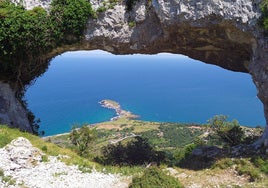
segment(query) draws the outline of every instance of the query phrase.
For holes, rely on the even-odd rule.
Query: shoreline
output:
[[[115,110],[116,114],[116,116],[110,119],[110,121],[114,121],[122,118],[131,119],[135,119],[139,117],[140,116],[136,115],[129,111],[123,110],[118,102],[112,100],[106,99],[104,100],[102,100],[98,103],[103,107],[109,109],[111,109]]]
[[[136,115],[129,111],[123,110],[118,102],[112,100],[106,99],[99,101],[98,103],[104,108],[115,110],[116,114],[116,116],[112,117],[108,122],[113,121],[114,121],[118,120],[122,118],[131,119],[135,119],[139,117],[140,116]],[[71,131],[71,130],[68,132],[62,133],[46,136],[40,137],[44,139],[49,139],[49,137],[59,136],[68,135]],[[106,122],[108,121],[103,121],[101,122],[100,122],[92,124],[88,124],[87,126],[93,127],[104,122]]]

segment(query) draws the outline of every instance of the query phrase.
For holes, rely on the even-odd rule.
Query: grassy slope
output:
[[[3,147],[9,143],[14,139],[18,137],[24,137],[28,139],[32,144],[34,146],[44,151],[47,155],[55,156],[62,155],[66,155],[71,157],[69,159],[65,158],[64,161],[65,162],[69,164],[76,164],[82,166],[87,166],[91,168],[94,167],[98,166],[98,164],[92,162],[82,158],[83,157],[78,156],[75,152],[71,151],[70,149],[62,148],[53,143],[47,142],[40,138],[40,137],[30,134],[26,132],[22,132],[17,129],[8,128],[7,126],[1,125],[0,126],[0,148]]]
[[[45,141],[45,140],[37,136],[30,134],[26,132],[22,132],[17,129],[13,129],[8,127],[4,125],[0,125],[0,149],[9,143],[14,139],[18,137],[24,137],[28,139],[32,144],[34,146],[40,149],[45,153],[52,156],[65,155],[69,156],[69,158],[66,158],[60,159],[67,164],[71,164],[78,165],[81,171],[89,171],[94,168],[95,169],[99,171],[103,171],[105,167],[105,172],[118,173],[122,174],[123,175],[129,175],[139,173],[144,169],[141,167],[136,167],[132,168],[124,167],[123,168],[108,166],[104,167],[101,165],[97,163],[91,161],[78,155],[75,152],[68,148],[61,147],[49,141]],[[65,136],[65,140],[69,137]]]
[[[224,187],[227,185],[232,185],[236,187],[268,187],[268,179],[266,174],[261,172],[260,169],[253,165],[248,158],[242,159],[236,159],[222,158],[216,162],[214,166],[208,169],[196,170],[184,169],[177,167],[168,168],[164,164],[160,168],[168,169],[167,173],[175,177],[185,186],[189,186],[193,184],[210,187],[217,185]],[[122,119],[114,122],[105,122],[94,126],[98,129],[99,137],[94,148],[97,151],[103,146],[109,143],[109,140],[115,140],[131,133],[148,136],[153,145],[161,149],[166,148],[160,144],[163,142],[167,146],[171,145],[178,145],[175,147],[182,147],[184,143],[179,143],[180,139],[177,139],[178,143],[170,142],[168,136],[172,138],[181,137],[181,139],[188,139],[189,143],[193,142],[193,138],[188,137],[188,138],[182,136],[184,135],[201,136],[204,130],[202,131],[197,127],[192,127],[190,128],[182,124],[176,124],[170,123],[164,124],[153,122],[146,122],[135,120]],[[72,164],[76,164],[82,167],[81,169],[95,168],[101,172],[104,168],[109,172],[116,173],[121,173],[125,175],[139,175],[144,171],[144,167],[139,166],[133,167],[127,167],[103,166],[99,164],[83,158],[79,156],[74,152],[68,148],[72,147],[68,140],[68,135],[55,136],[44,139],[42,139],[36,136],[21,132],[16,129],[11,129],[4,126],[0,126],[0,147],[3,147],[16,137],[22,136],[30,140],[33,145],[41,149],[46,146],[47,150],[43,151],[49,155],[66,155],[70,156],[70,159],[64,159],[66,163]],[[254,172],[256,176],[255,182],[251,182],[247,171]],[[60,147],[50,142],[54,142],[60,145]],[[173,127],[169,129],[164,129],[167,127]],[[184,134],[180,134],[177,132],[184,132]],[[109,128],[113,126],[113,130]]]

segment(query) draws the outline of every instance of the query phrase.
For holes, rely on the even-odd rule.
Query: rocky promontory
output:
[[[99,103],[102,107],[115,110],[116,112],[116,116],[112,118],[111,117],[111,121],[116,120],[121,118],[132,119],[138,118],[138,115],[133,114],[129,111],[123,110],[118,102],[111,100],[107,100],[107,99],[105,100],[101,100]]]

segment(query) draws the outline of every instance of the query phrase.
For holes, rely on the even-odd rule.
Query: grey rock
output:
[[[0,176],[0,187],[7,187],[11,188],[16,187],[20,187],[21,183],[23,187],[36,188],[59,188],[63,187],[78,188],[85,188],[89,187],[100,188],[104,187],[107,188],[124,188],[128,187],[128,183],[122,181],[122,177],[118,175],[106,173],[106,174],[98,172],[93,169],[91,173],[84,173],[79,170],[78,167],[73,165],[69,166],[58,160],[57,156],[48,156],[49,162],[41,162],[41,156],[44,155],[38,148],[33,147],[31,143],[26,138],[19,137],[3,148],[0,148],[0,167],[3,171],[5,176],[9,176],[16,182],[15,185],[9,185],[3,182]]]
[[[37,6],[44,8],[44,9],[49,10],[50,5],[52,1],[53,0],[12,0],[10,1],[16,4],[21,4],[27,9],[33,9],[35,7],[39,7]]]
[[[11,127],[15,127],[30,132],[32,132],[29,122],[27,118],[27,112],[22,105],[17,99],[15,96],[15,93],[9,85],[0,81],[0,124],[7,124],[11,126]]]

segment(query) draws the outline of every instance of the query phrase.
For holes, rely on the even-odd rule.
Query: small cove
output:
[[[102,108],[98,102],[104,99],[110,99],[119,102],[122,108],[140,116],[141,120],[151,121],[174,122],[197,123],[205,123],[210,118],[215,115],[220,114],[228,115],[230,120],[236,119],[243,125],[252,126],[263,125],[265,124],[262,104],[256,96],[256,89],[251,79],[250,75],[228,71],[216,66],[208,65],[181,55],[162,54],[156,55],[114,55],[98,50],[96,51],[87,51],[71,52],[65,53],[53,59],[48,70],[44,75],[37,79],[36,83],[27,90],[25,97],[28,101],[29,109],[32,110],[36,117],[41,119],[41,125],[40,130],[44,130],[46,136],[65,132],[68,132],[74,124],[90,123],[91,124],[103,121],[107,121],[116,114],[113,110]]]

